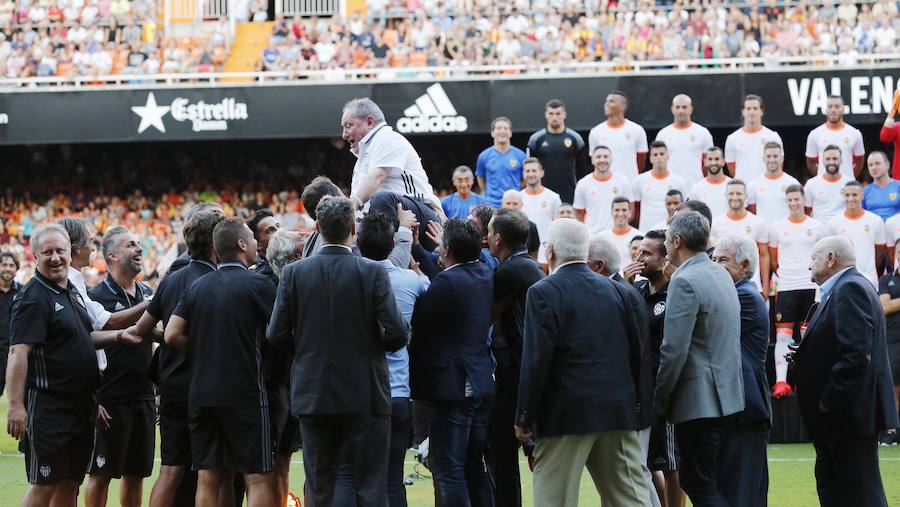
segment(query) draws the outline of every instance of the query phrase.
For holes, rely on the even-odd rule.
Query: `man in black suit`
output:
[[[288,265],[284,269],[267,335],[274,346],[293,350],[291,383],[292,412],[300,417],[305,470],[309,489],[314,497],[313,505],[331,506],[333,498],[334,484],[344,445],[353,447],[353,469],[359,505],[384,506],[388,503],[386,484],[390,431],[391,395],[385,352],[398,350],[408,343],[408,327],[399,312],[386,270],[376,262],[352,254],[350,247],[354,231],[355,207],[349,198],[335,197],[320,202],[316,208],[317,229],[324,244],[317,255]]]
[[[645,480],[653,507],[661,507],[659,493],[654,485],[652,473],[648,465],[648,459],[652,424],[655,416],[653,405],[655,375],[658,362],[653,360],[659,356],[652,350],[653,345],[650,339],[650,316],[647,306],[638,290],[626,281],[619,271],[621,257],[617,247],[607,239],[599,235],[595,235],[590,240],[587,264],[590,269],[597,274],[606,277],[616,282],[615,287],[620,294],[630,305],[630,315],[638,332],[641,346],[641,362],[640,367],[641,389],[639,393],[640,429],[638,433],[642,456],[641,470]]]
[[[897,408],[894,401],[885,334],[885,318],[877,295],[872,285],[855,267],[855,251],[851,242],[844,237],[830,236],[818,241],[811,254],[811,279],[820,286],[820,302],[799,345],[791,345],[789,356],[802,416],[815,446],[817,457],[815,470],[819,500],[823,507],[854,505],[863,507],[887,506],[877,455],[877,438],[880,431],[898,426]]]
[[[251,268],[251,270],[267,277],[277,286],[278,279],[269,261],[265,256],[269,243],[269,238],[282,227],[270,209],[258,209],[251,218],[247,220],[247,225],[251,230],[258,245],[257,261]]]
[[[531,287],[527,294],[524,343],[516,422],[517,437],[524,442],[535,437],[534,488],[535,505],[577,506],[579,487],[584,468],[590,472],[606,505],[650,506],[649,492],[641,474],[641,452],[637,431],[641,426],[639,410],[640,378],[640,339],[633,319],[624,318],[630,311],[630,304],[616,289],[615,282],[591,272],[586,263],[589,245],[587,225],[573,219],[558,219],[550,225],[545,252],[552,274]]]
[[[724,267],[734,280],[740,304],[741,326],[741,350],[745,408],[736,415],[734,425],[723,437],[719,455],[718,486],[730,507],[752,507],[765,506],[767,501],[768,483],[767,448],[769,430],[771,426],[771,395],[765,371],[769,334],[769,315],[762,297],[751,280],[758,261],[758,250],[756,245],[747,238],[732,236],[719,237],[712,260]]]
[[[529,220],[523,212],[510,209],[498,209],[488,224],[488,243],[492,255],[500,261],[494,275],[492,315],[494,325],[502,328],[491,345],[497,363],[495,371],[497,394],[490,425],[490,434],[487,458],[487,465],[494,483],[494,495],[496,506],[521,506],[521,488],[519,472],[518,451],[520,444],[514,433],[515,414],[524,327],[524,318],[527,290],[536,282],[544,277],[544,272],[528,253],[525,245],[529,235]]]
[[[491,319],[491,305],[493,294],[493,271],[480,260],[481,232],[468,220],[452,219],[445,224],[440,249],[441,261],[445,269],[434,277],[428,290],[417,299],[412,319],[413,337],[409,348],[412,398],[428,401],[429,449],[434,476],[435,504],[441,506],[493,506],[493,495],[483,458],[495,388],[492,376],[492,362],[487,340]]]

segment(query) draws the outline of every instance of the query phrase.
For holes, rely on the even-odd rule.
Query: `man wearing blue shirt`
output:
[[[500,207],[503,193],[510,189],[520,190],[521,186],[522,167],[526,154],[518,148],[511,146],[512,126],[511,121],[506,117],[501,116],[494,119],[491,123],[491,135],[494,140],[494,144],[480,153],[477,159],[475,174],[489,204],[494,207]]]
[[[453,184],[457,191],[455,193],[443,198],[441,202],[444,213],[449,219],[456,218],[467,218],[472,207],[483,204],[487,204],[487,200],[483,196],[472,192],[472,187],[474,183],[474,176],[471,169],[465,165],[460,165],[454,170],[452,180]]]
[[[409,356],[407,348],[403,346],[400,350],[386,353],[389,375],[392,400],[391,429],[387,484],[390,507],[406,506],[406,494],[404,482],[404,457],[409,444],[409,438],[412,425],[412,416],[410,403]],[[386,269],[398,308],[404,320],[409,324],[417,298],[426,291],[430,283],[428,277],[418,270],[403,269],[394,265],[388,258],[394,246],[394,228],[390,217],[381,212],[371,212],[364,217],[357,239],[357,246],[363,256],[381,263]],[[355,504],[355,496],[350,503]]]
[[[890,175],[890,165],[887,155],[880,151],[874,151],[868,155],[867,165],[869,173],[874,181],[864,187],[864,197],[862,203],[863,208],[878,215],[885,221],[900,212],[900,181],[892,179]]]

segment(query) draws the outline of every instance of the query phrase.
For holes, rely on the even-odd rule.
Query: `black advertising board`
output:
[[[670,104],[672,96],[685,92],[695,100],[694,120],[711,128],[737,127],[740,123],[739,99],[746,93],[760,94],[766,102],[764,123],[770,127],[815,126],[823,121],[826,96],[835,93],[845,97],[848,122],[860,125],[882,123],[900,76],[900,69],[883,67],[846,70],[731,72],[687,72],[679,75],[667,72],[602,76],[564,74],[535,78],[412,81],[395,82],[299,83],[211,87],[169,87],[58,91],[46,90],[23,92],[10,89],[0,91],[0,144],[20,144],[303,138],[339,137],[342,104],[355,97],[370,96],[383,108],[388,122],[401,132],[412,135],[487,134],[491,118],[502,115],[511,118],[516,132],[529,132],[544,127],[543,106],[548,99],[559,98],[567,102],[568,126],[585,132],[603,119],[603,99],[611,90],[624,90],[630,98],[628,117],[652,130],[671,123]]]

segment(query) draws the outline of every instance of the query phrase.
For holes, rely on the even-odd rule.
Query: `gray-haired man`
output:
[[[442,213],[439,199],[435,196],[419,156],[415,149],[404,136],[396,132],[386,123],[384,115],[378,105],[368,98],[358,98],[345,103],[341,118],[342,138],[351,144],[351,151],[357,158],[351,181],[351,199],[355,199],[361,207],[378,191],[388,191],[421,199]]]
[[[675,214],[666,233],[665,245],[670,263],[678,267],[669,284],[656,390],[656,409],[666,414],[668,420],[676,425],[676,437],[681,456],[680,483],[694,505],[715,506],[728,504],[717,487],[716,475],[722,438],[732,423],[732,415],[744,409],[744,400],[740,346],[740,306],[733,280],[725,269],[713,263],[705,252],[710,230],[708,221],[697,212],[682,212]]]

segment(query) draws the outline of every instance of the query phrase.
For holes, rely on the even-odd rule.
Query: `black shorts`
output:
[[[148,477],[152,474],[155,448],[155,402],[151,400],[138,400],[104,404],[103,406],[110,416],[110,427],[106,429],[98,427],[93,455],[89,474],[117,478],[124,476]]]
[[[286,384],[267,388],[267,396],[269,407],[271,430],[275,453],[279,455],[291,455],[299,450],[300,446],[299,418],[290,413],[289,388]]]
[[[812,315],[811,309],[815,302],[815,297],[816,291],[813,289],[797,290],[778,292],[776,296],[776,315],[775,319],[776,323],[799,323],[806,322]]]
[[[273,451],[271,429],[269,419],[269,406],[260,407],[191,407],[189,420],[191,444],[193,452],[193,462],[198,470],[225,470],[240,474],[269,473],[273,468]]]
[[[659,471],[670,472],[679,470],[679,455],[675,439],[675,426],[665,421],[665,419],[661,419],[652,425],[648,450],[648,459],[647,466],[652,471]]]
[[[159,407],[160,435],[160,446],[161,464],[168,466],[188,466],[192,464],[190,431],[188,421],[188,408],[186,402],[167,402],[162,398]]]
[[[88,469],[93,448],[96,411],[96,401],[93,393],[80,395],[64,394],[56,394],[30,389],[26,393],[27,431],[26,439],[23,443],[28,483],[38,485],[55,485],[63,481],[74,480],[77,484],[81,483]]]

